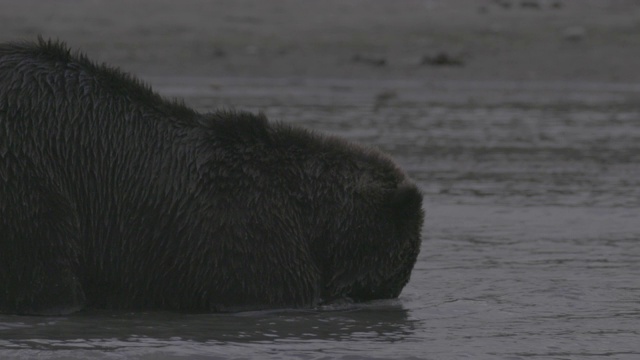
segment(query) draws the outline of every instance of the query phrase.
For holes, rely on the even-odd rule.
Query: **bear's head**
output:
[[[394,298],[398,296],[408,281],[420,250],[422,225],[424,217],[421,192],[402,170],[388,157],[375,150],[348,143],[338,139],[328,138],[324,143],[331,151],[321,156],[320,166],[322,171],[315,170],[325,180],[316,182],[325,186],[316,191],[323,196],[316,201],[327,205],[314,215],[317,220],[317,231],[313,249],[322,280],[321,301],[330,302],[336,299],[347,298],[357,301]]]
[[[267,303],[306,306],[347,298],[356,301],[396,298],[408,281],[420,250],[423,219],[422,194],[411,180],[390,158],[378,151],[334,137],[322,135],[282,123],[271,123],[264,117],[246,113],[235,114],[217,113],[211,115],[203,148],[207,150],[201,167],[209,179],[203,183],[217,185],[208,189],[210,195],[202,198],[209,203],[224,204],[209,207],[213,209],[225,208],[224,212],[211,213],[220,222],[238,225],[215,229],[217,235],[242,229],[251,229],[228,238],[251,240],[251,246],[242,247],[242,253],[247,263],[262,264],[238,270],[237,279],[254,279],[261,276],[272,288],[285,283],[280,293],[271,290]],[[313,299],[299,295],[287,278],[295,278],[298,283],[313,283],[302,293],[313,294]],[[259,296],[238,295],[234,301],[258,303],[265,300]]]

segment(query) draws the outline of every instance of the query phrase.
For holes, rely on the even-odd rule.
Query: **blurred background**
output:
[[[640,79],[640,70],[633,63],[640,50],[640,6],[638,0],[414,0],[392,1],[379,0],[323,1],[198,0],[114,1],[97,0],[79,1],[3,0],[0,4],[0,41],[33,40],[39,34],[46,38],[57,38],[97,59],[143,75],[245,76],[362,77],[486,80],[590,80],[631,82]]]

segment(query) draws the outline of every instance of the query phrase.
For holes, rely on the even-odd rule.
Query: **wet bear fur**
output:
[[[420,191],[390,159],[377,151],[281,123],[270,123],[264,116],[241,112],[198,113],[177,102],[167,101],[131,76],[71,52],[63,43],[40,40],[36,43],[0,44],[0,313],[58,315],[88,308],[206,312],[277,308],[313,307],[335,299],[348,298],[359,301],[397,297],[408,280],[419,251],[423,216]]]

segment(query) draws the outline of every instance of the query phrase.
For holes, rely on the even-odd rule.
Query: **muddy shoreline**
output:
[[[535,1],[515,0],[471,1],[406,0],[395,2],[381,0],[331,1],[318,2],[285,0],[274,2],[255,0],[187,1],[66,1],[8,0],[0,3],[0,41],[33,40],[40,34],[46,38],[57,38],[101,61],[116,65],[142,76],[169,76],[406,79],[490,81],[571,81],[632,83],[640,81],[640,67],[635,65],[640,54],[640,2],[632,0],[541,0]]]

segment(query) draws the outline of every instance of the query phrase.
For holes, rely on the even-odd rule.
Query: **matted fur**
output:
[[[178,102],[165,100],[135,78],[105,65],[95,65],[83,55],[71,52],[63,43],[41,40],[37,43],[0,44],[0,312],[24,314],[66,314],[86,307],[210,312],[283,307],[310,307],[338,298],[349,297],[359,301],[397,297],[408,280],[419,251],[423,217],[421,193],[390,159],[377,151],[280,123],[270,123],[264,116],[241,112],[197,113]]]

